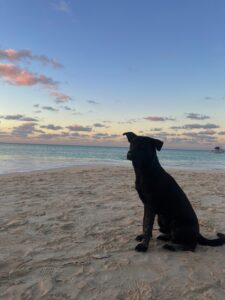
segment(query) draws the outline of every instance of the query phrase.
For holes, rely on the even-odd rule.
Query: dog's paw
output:
[[[147,245],[143,243],[139,243],[135,248],[135,251],[140,252],[146,252],[148,248],[148,246]]]
[[[220,238],[225,239],[225,234],[221,233],[217,233],[217,236]]]
[[[175,247],[174,246],[169,244],[165,244],[164,246],[163,244],[163,249],[165,249],[171,251],[176,251]]]
[[[137,241],[141,242],[144,238],[144,234],[139,234],[141,235],[137,235],[135,239]]]

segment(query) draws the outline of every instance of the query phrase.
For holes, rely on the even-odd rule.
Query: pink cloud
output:
[[[0,49],[0,60],[7,60],[12,63],[0,63],[0,79],[2,79],[6,82],[13,85],[20,86],[31,86],[35,85],[40,84],[46,88],[51,89],[48,91],[49,95],[55,98],[55,103],[63,103],[67,102],[73,98],[63,93],[58,90],[58,82],[54,81],[51,77],[48,77],[42,74],[33,73],[31,71],[16,65],[16,62],[19,62],[23,60],[37,60],[43,63],[43,64],[50,65],[55,68],[63,67],[62,65],[53,59],[50,58],[45,55],[35,55],[29,50],[24,49],[20,50],[15,50],[10,48],[8,49]]]
[[[57,86],[57,82],[53,80],[53,79],[44,75],[38,75],[27,70],[14,65],[15,64],[4,64],[0,63],[0,78],[2,77],[5,81],[13,85],[22,86],[32,86],[37,84],[41,84],[47,87],[53,87]]]
[[[56,91],[55,91],[50,94],[50,95],[54,97],[55,97],[55,101],[56,103],[60,103],[69,102],[67,101],[71,100],[73,99],[69,96],[63,93]]]
[[[0,49],[0,59],[2,59],[12,61],[19,61],[24,59],[35,60],[39,61],[45,65],[49,65],[55,68],[59,68],[63,66],[60,63],[53,59],[48,57],[45,55],[35,55],[29,50],[23,49],[16,51],[18,50],[10,49]]]

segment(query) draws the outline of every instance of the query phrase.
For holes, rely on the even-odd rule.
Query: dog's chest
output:
[[[139,197],[143,203],[144,204],[148,204],[157,212],[159,212],[162,205],[162,201],[164,202],[165,197],[163,196],[164,192],[161,188],[159,189],[157,185],[154,181],[146,181],[141,179],[143,178],[136,178],[135,186],[138,193]]]
[[[153,189],[149,187],[149,184],[144,181],[140,179],[137,179],[135,183],[135,187],[137,191],[140,198],[144,204],[149,203],[153,201]]]

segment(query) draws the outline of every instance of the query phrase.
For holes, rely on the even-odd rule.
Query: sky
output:
[[[221,0],[92,0],[0,0],[0,142],[62,144],[118,146],[127,146],[127,140],[122,134],[127,131],[131,131],[163,140],[166,148],[210,149],[218,145],[225,147],[225,2]]]

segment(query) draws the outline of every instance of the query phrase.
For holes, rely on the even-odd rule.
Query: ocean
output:
[[[38,170],[44,170],[48,169],[84,165],[116,165],[127,166],[131,164],[131,162],[126,160],[126,155],[128,148],[116,147],[105,147],[83,146],[57,145],[45,145],[23,144],[0,144],[0,174],[5,174],[17,172],[22,172]],[[204,170],[225,170],[225,153],[219,154],[215,154],[209,151],[197,150],[178,150],[162,149],[158,154],[161,163],[163,167],[168,168]]]

